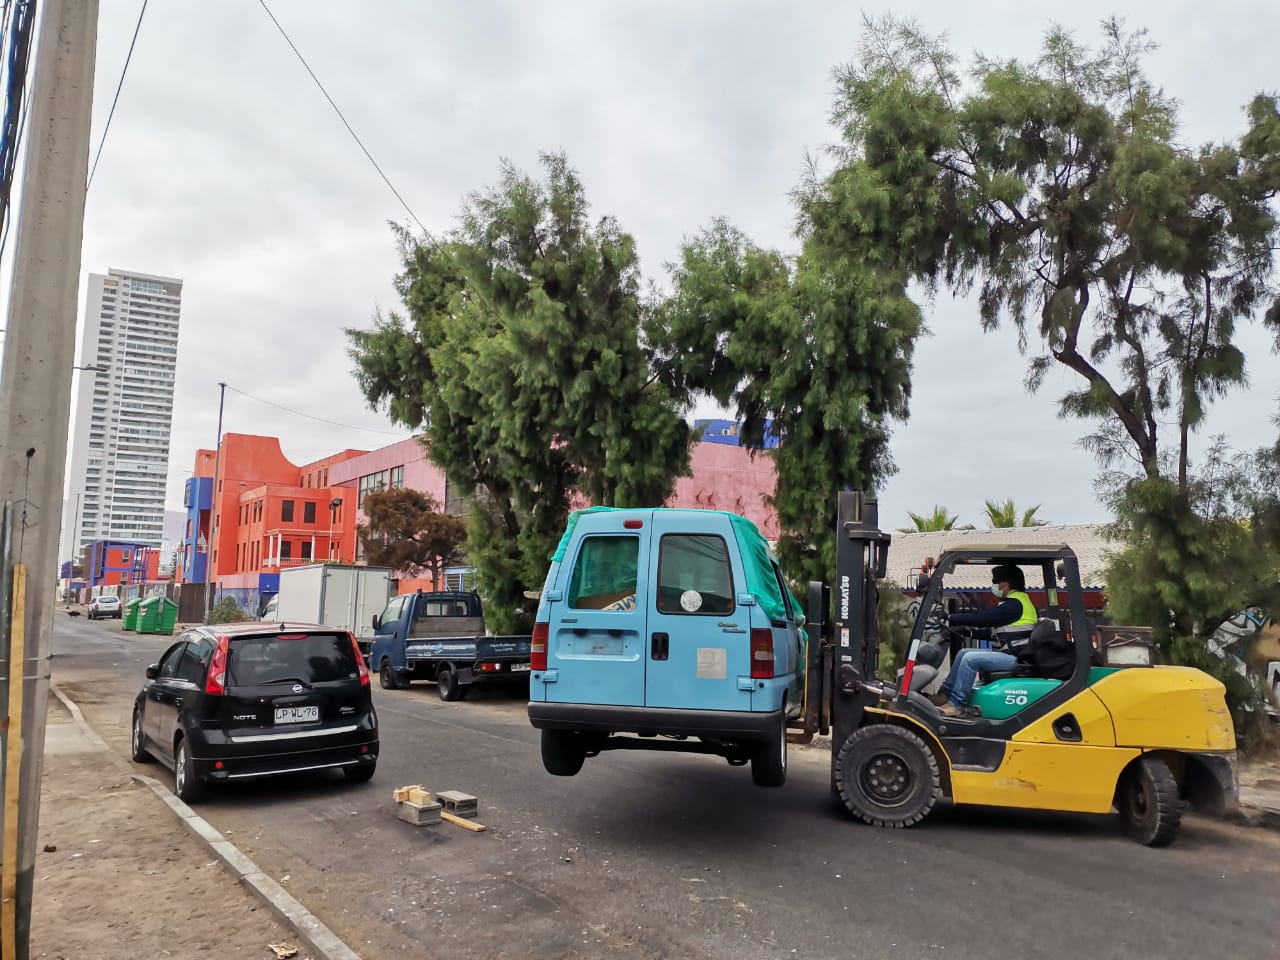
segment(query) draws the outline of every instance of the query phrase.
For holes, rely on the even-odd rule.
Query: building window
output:
[[[303,522],[306,524],[314,524],[316,521],[316,503],[308,501],[303,504]]]
[[[288,540],[282,540],[280,544],[280,560],[287,560],[292,559],[292,541]]]
[[[404,486],[404,465],[393,467],[390,473],[390,489],[402,489]]]
[[[312,560],[312,543],[309,541],[303,541],[300,545],[300,549],[301,559],[306,560]]]
[[[294,500],[283,500],[281,506],[281,519],[283,523],[291,523],[294,519]]]
[[[387,489],[388,483],[388,471],[382,471],[359,478],[359,502],[362,508],[367,494]]]

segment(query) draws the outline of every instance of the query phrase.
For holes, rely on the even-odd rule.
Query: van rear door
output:
[[[662,511],[655,515],[654,547],[650,552],[649,579],[654,585],[647,614],[649,641],[645,696],[645,706],[687,709],[750,711],[752,700],[750,633],[752,608],[737,606],[737,591],[745,589],[745,578],[728,519],[722,515]]]
[[[652,511],[632,510],[583,515],[578,524],[571,545],[559,568],[553,599],[544,594],[548,621],[547,662],[543,686],[546,702],[640,706],[644,705],[646,657],[645,605],[637,600],[648,595],[646,581]]]

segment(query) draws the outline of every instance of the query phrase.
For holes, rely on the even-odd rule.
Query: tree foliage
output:
[[[370,405],[386,405],[395,421],[422,432],[429,456],[458,488],[474,492],[467,549],[489,603],[487,615],[499,630],[527,626],[528,618],[517,615],[526,591],[539,588],[575,495],[600,505],[659,506],[688,466],[689,430],[681,416],[681,396],[653,375],[638,336],[646,311],[634,241],[611,216],[591,223],[583,185],[562,155],[543,155],[541,180],[504,163],[497,186],[468,196],[456,228],[443,236],[418,238],[398,230],[404,267],[396,282],[405,312],[376,317],[371,329],[347,331],[358,380]]]
[[[917,514],[908,510],[908,515],[912,522],[913,527],[900,528],[899,532],[937,532],[955,530],[958,519],[958,514],[951,514],[945,506],[936,505],[931,514]]]
[[[466,518],[455,514],[445,513],[433,496],[417,490],[402,488],[376,491],[367,494],[362,509],[368,521],[357,529],[366,559],[372,565],[415,574],[429,573],[436,589],[442,588],[445,568],[463,562],[462,546],[466,536]]]
[[[984,501],[984,506],[988,525],[993,528],[1036,527],[1045,525],[1046,521],[1040,520],[1035,517],[1041,505],[1035,505],[1020,512],[1012,498],[1001,501],[988,499]]]
[[[810,196],[799,203],[802,249],[795,257],[758,246],[725,221],[717,221],[686,244],[673,271],[674,293],[656,311],[648,333],[665,377],[677,393],[704,393],[737,412],[743,445],[761,450],[768,435],[779,442],[771,452],[778,477],[771,501],[779,516],[779,560],[797,580],[829,579],[834,562],[835,500],[839,489],[874,490],[893,470],[888,444],[892,420],[908,415],[911,356],[920,327],[919,309],[906,297],[903,278],[829,247],[824,232],[838,231],[822,201]]]

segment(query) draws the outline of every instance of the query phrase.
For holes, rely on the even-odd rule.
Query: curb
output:
[[[81,710],[51,682],[49,688],[72,716],[76,723],[96,747],[103,751],[138,784],[147,788],[169,807],[192,836],[196,837],[232,874],[244,886],[260,900],[321,960],[360,960],[359,956],[321,921],[261,869],[218,830],[154,778],[137,773],[111,750],[86,721]]]

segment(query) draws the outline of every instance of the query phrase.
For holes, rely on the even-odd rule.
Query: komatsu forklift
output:
[[[838,497],[836,582],[809,584],[806,698],[792,737],[832,736],[831,787],[852,815],[876,826],[906,828],[924,819],[942,797],[959,804],[1100,814],[1118,810],[1132,839],[1150,846],[1164,846],[1175,838],[1183,809],[1189,805],[1220,816],[1236,804],[1235,738],[1222,684],[1199,670],[1174,666],[1101,664],[1086,617],[1077,558],[1066,544],[970,546],[942,553],[927,584],[911,634],[906,662],[893,683],[878,679],[877,582],[885,577],[891,535],[878,529],[877,502],[857,492],[841,492]],[[1040,572],[1046,601],[1028,648],[1046,644],[1074,651],[1074,667],[1065,680],[1037,676],[1034,657],[1019,662],[1014,671],[982,676],[963,717],[946,716],[921,692],[936,679],[946,644],[946,578],[969,567],[1009,564]]]

